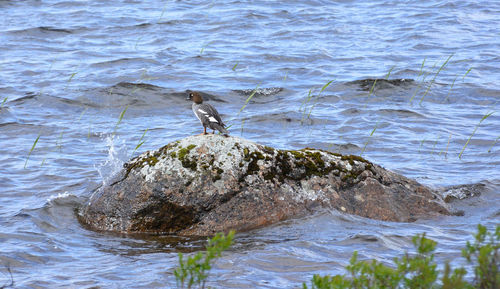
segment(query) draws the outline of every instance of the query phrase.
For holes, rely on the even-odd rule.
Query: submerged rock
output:
[[[360,86],[361,90],[368,91],[372,89],[375,84],[375,88],[380,89],[388,89],[396,87],[406,86],[410,85],[414,83],[414,79],[384,79],[376,78],[378,79],[368,78],[368,79],[354,80],[356,81],[347,82],[347,84],[351,84],[358,85]]]
[[[418,217],[449,213],[447,206],[437,194],[417,182],[382,168],[358,156],[346,156],[316,149],[290,150],[280,150],[257,144],[241,138],[211,135],[189,137],[169,144],[155,151],[148,151],[128,162],[112,184],[101,188],[93,194],[80,213],[80,220],[92,229],[123,232],[166,233],[203,236],[232,229],[243,231],[263,226],[289,218],[307,215],[316,208],[322,207],[333,208],[346,213],[387,221],[414,222]]]
[[[453,202],[455,200],[461,200],[474,197],[480,196],[485,189],[486,185],[481,183],[471,184],[452,186],[444,188],[440,190],[440,195],[445,199],[443,200],[447,203]]]

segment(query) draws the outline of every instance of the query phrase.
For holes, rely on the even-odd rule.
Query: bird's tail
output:
[[[223,134],[227,135],[228,133],[228,132],[224,127],[223,125],[220,125],[216,123],[211,124],[213,125],[213,127]]]

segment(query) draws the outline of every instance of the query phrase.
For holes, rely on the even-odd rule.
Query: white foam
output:
[[[103,185],[107,185],[113,176],[120,172],[123,168],[123,164],[127,161],[129,157],[127,151],[127,147],[124,141],[119,138],[119,136],[113,135],[109,135],[104,139],[108,148],[108,154],[106,159],[101,163],[93,166],[98,172],[102,180]]]
[[[57,195],[53,195],[49,196],[49,198],[47,200],[48,203],[52,202],[54,200],[59,199],[66,198],[72,195],[67,192],[63,192],[65,193],[58,193]]]

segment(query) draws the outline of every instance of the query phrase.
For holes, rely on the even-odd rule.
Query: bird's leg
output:
[[[204,127],[204,132],[197,135],[205,135],[208,133],[206,131],[206,127]]]

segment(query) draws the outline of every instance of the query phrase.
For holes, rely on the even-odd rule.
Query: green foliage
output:
[[[456,289],[464,288],[462,289],[471,288],[475,288],[463,279],[463,278],[467,272],[464,268],[462,268],[454,269],[450,276],[451,268],[448,262],[445,265],[443,273],[442,282],[442,289]]]
[[[426,238],[424,234],[413,237],[412,242],[417,250],[417,256],[410,256],[407,254],[403,257],[401,259],[395,258],[394,261],[397,266],[397,270],[401,275],[405,288],[432,288],[432,284],[436,282],[438,275],[436,268],[438,266],[434,262],[434,254],[432,254],[436,247],[437,243],[434,241]]]
[[[340,275],[332,276],[328,275],[324,276],[321,276],[316,274],[313,276],[312,283],[312,289],[336,289],[349,288],[350,285],[351,287],[351,281],[345,277]],[[308,288],[306,284],[304,282],[303,287],[303,289],[307,289]]]
[[[193,288],[193,286],[200,288],[205,288],[205,284],[210,270],[212,261],[217,258],[220,257],[222,252],[230,247],[233,241],[235,231],[231,231],[226,235],[219,233],[216,236],[208,240],[208,244],[205,252],[199,252],[193,256],[189,256],[186,261],[183,258],[183,254],[179,252],[179,266],[174,271],[178,287],[183,288]]]
[[[474,243],[467,242],[466,248],[461,252],[468,262],[475,265],[474,270],[475,277],[472,284],[463,279],[467,272],[464,268],[452,269],[447,262],[441,274],[437,269],[437,265],[434,260],[434,252],[437,246],[436,242],[425,237],[425,233],[414,237],[412,241],[416,249],[416,255],[410,255],[406,253],[403,257],[394,259],[394,265],[390,267],[376,260],[368,261],[361,261],[357,259],[358,253],[354,252],[349,264],[346,268],[348,275],[322,276],[314,275],[311,281],[311,289],[341,289],[348,288],[365,289],[406,288],[414,289],[421,288],[460,289],[470,289],[474,288],[487,289],[500,288],[500,274],[498,267],[500,260],[499,256],[500,240],[500,225],[496,227],[495,233],[487,232],[486,227],[479,225]],[[303,282],[303,289],[308,289],[307,285]]]
[[[346,268],[350,275],[351,287],[358,288],[396,288],[401,278],[396,270],[386,266],[382,263],[375,260],[370,261],[358,261],[357,256],[357,252],[355,252],[350,260],[350,264]]]
[[[475,236],[474,243],[467,242],[466,248],[462,250],[462,255],[466,258],[469,263],[477,263],[474,269],[475,279],[474,277],[474,282],[477,288],[500,288],[500,272],[498,268],[500,261],[499,249],[500,247],[500,225],[497,226],[495,232],[493,233],[487,231],[486,227],[478,224],[478,232]]]

